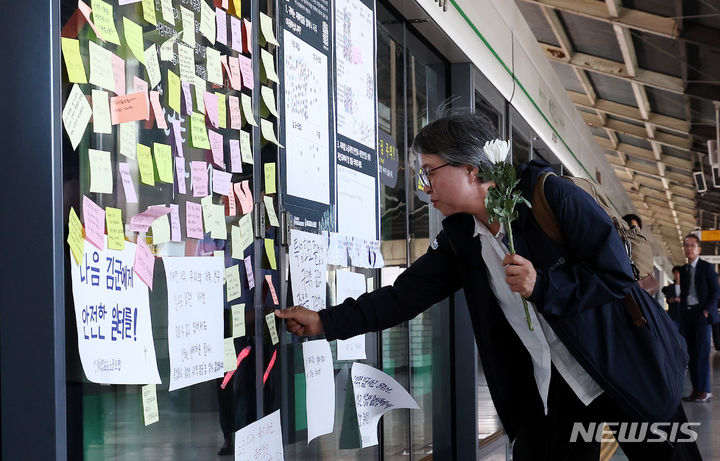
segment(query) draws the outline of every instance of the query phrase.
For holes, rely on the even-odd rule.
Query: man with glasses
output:
[[[700,240],[696,234],[690,234],[685,237],[683,243],[683,250],[688,262],[683,268],[681,275],[681,306],[683,330],[686,338],[689,361],[688,368],[692,385],[692,393],[682,400],[693,402],[708,402],[712,401],[710,370],[711,325],[720,321],[720,317],[717,311],[717,306],[720,299],[720,286],[718,282],[718,276],[712,264],[699,258],[702,249]]]

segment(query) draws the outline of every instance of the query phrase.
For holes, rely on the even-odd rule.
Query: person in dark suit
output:
[[[543,192],[560,225],[566,243],[560,244],[545,233],[527,206],[518,205],[518,219],[511,224],[517,255],[507,255],[506,229],[500,223],[489,221],[484,199],[493,182],[483,182],[478,173],[491,164],[482,146],[496,137],[490,122],[475,113],[446,116],[425,126],[412,142],[421,168],[418,175],[435,208],[445,215],[443,229],[424,254],[402,273],[393,284],[317,312],[296,305],[274,313],[284,319],[289,332],[303,337],[325,333],[326,340],[340,339],[401,324],[463,287],[489,391],[506,434],[513,443],[514,460],[598,460],[601,444],[596,440],[569,442],[576,421],[667,421],[679,424],[687,420],[679,401],[686,361],[685,344],[657,302],[635,283],[627,253],[611,220],[594,199],[571,182],[553,175],[546,177]],[[625,453],[631,460],[701,459],[695,441],[650,443],[645,439],[635,443],[620,442]],[[518,188],[529,200],[541,175],[551,169],[545,164],[535,162],[517,167]],[[638,341],[648,346],[649,335],[657,336],[656,341],[669,343],[661,367],[648,366],[657,357],[638,346]],[[625,307],[629,296],[641,306],[645,324],[632,324]],[[657,393],[663,381],[660,368],[674,376],[672,390],[661,396]],[[534,331],[527,326],[521,297],[528,299]]]
[[[712,400],[709,357],[710,351],[711,325],[720,321],[717,309],[718,302],[720,298],[720,286],[718,282],[718,276],[712,264],[699,258],[702,249],[700,239],[695,234],[690,234],[683,240],[683,250],[688,261],[681,275],[681,294],[682,328],[686,338],[689,357],[688,368],[692,385],[692,393],[682,399],[686,401],[707,402]]]
[[[681,286],[680,282],[681,278],[681,274],[684,269],[683,266],[673,266],[672,271],[674,282],[663,288],[662,291],[668,304],[668,313],[671,318],[678,328],[680,328],[680,316]]]

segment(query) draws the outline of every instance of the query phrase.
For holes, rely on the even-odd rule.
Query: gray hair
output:
[[[438,155],[450,163],[456,165],[466,164],[476,167],[481,171],[485,170],[492,164],[485,154],[483,148],[486,142],[498,138],[497,131],[491,120],[480,112],[471,112],[465,110],[447,114],[423,127],[414,138],[411,149],[417,154],[425,154]]]

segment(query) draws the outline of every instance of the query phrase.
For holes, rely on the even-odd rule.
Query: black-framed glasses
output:
[[[429,178],[429,174],[439,169],[449,165],[455,165],[449,162],[431,169],[421,168],[417,171],[422,185],[429,188],[432,188],[431,183]]]

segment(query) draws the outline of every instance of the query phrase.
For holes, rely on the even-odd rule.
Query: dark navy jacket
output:
[[[681,320],[680,315],[680,302],[674,302],[672,303],[668,302],[668,313],[671,318],[675,321],[679,323]],[[677,297],[676,292],[676,283],[672,283],[661,289],[664,295],[666,300],[673,299]]]
[[[551,175],[545,183],[545,193],[551,208],[557,216],[568,245],[564,249],[540,229],[528,207],[519,207],[519,219],[513,223],[516,251],[532,262],[538,274],[535,289],[530,299],[574,357],[602,388],[627,408],[637,408],[646,397],[646,390],[660,379],[643,368],[643,351],[639,351],[627,330],[632,327],[624,308],[624,295],[631,290],[643,303],[652,298],[635,284],[623,245],[607,215],[590,196],[568,181]],[[534,381],[531,357],[506,319],[491,289],[482,257],[480,240],[474,236],[474,218],[467,214],[455,214],[444,219],[442,230],[427,252],[399,276],[392,287],[384,287],[319,312],[327,340],[348,338],[361,333],[388,328],[410,319],[461,288],[465,293],[484,371],[493,402],[507,434],[514,439],[522,423],[542,418],[543,406]],[[520,170],[520,190],[529,198],[541,169],[532,163]],[[682,389],[678,389],[676,402],[651,402],[659,411],[649,416],[638,410],[637,415],[643,419],[669,417],[677,408]],[[655,336],[657,332],[648,328],[639,334]],[[677,343],[678,354],[685,354],[684,346]],[[675,369],[666,372],[683,373],[684,363],[681,370]],[[646,316],[657,315],[652,310]]]
[[[720,322],[720,316],[717,311],[718,303],[720,300],[720,286],[718,283],[718,276],[712,264],[704,260],[700,259],[696,264],[695,273],[695,286],[699,304],[695,309],[700,311],[705,310],[709,313],[708,322],[713,324]],[[683,270],[681,274],[681,305],[683,310],[688,308],[687,300],[689,285],[689,275],[687,270]],[[689,267],[686,264],[685,268]]]

